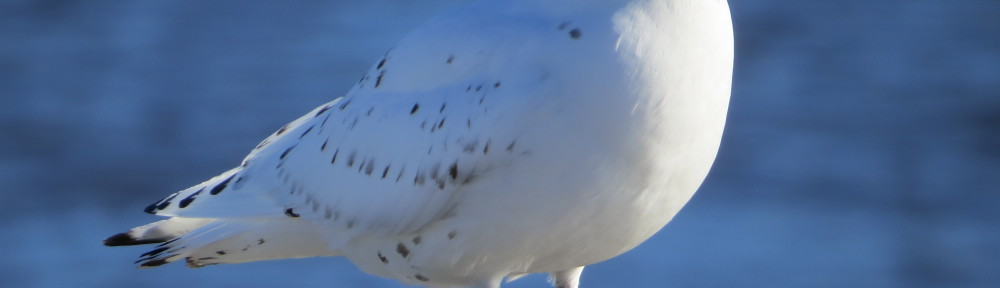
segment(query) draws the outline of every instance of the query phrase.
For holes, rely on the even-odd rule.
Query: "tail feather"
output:
[[[104,240],[104,245],[109,246],[126,246],[147,244],[160,243],[165,242],[185,234],[212,221],[214,219],[198,218],[179,218],[175,217],[164,220],[133,228],[126,232],[122,233],[116,234]]]
[[[323,235],[312,231],[322,231],[308,221],[296,219],[283,219],[279,220],[261,220],[245,226],[237,232],[222,240],[196,248],[186,258],[189,267],[201,267],[206,265],[240,263],[267,260],[324,256],[338,256],[338,252],[330,249],[330,244]]]
[[[340,254],[331,249],[326,236],[313,231],[324,231],[308,221],[297,219],[199,219],[176,217],[135,228],[128,232],[115,235],[105,240],[105,245],[114,246],[160,243],[153,249],[141,255],[138,261],[139,267],[153,267],[185,259],[189,267],[201,267],[207,265],[229,263],[239,263],[264,260],[321,256],[336,256]]]
[[[140,255],[140,259],[136,261],[141,268],[154,267],[184,259],[193,252],[194,249],[207,244],[222,240],[229,236],[232,232],[226,234],[222,228],[233,225],[227,221],[213,221],[174,238],[157,246],[152,250]]]

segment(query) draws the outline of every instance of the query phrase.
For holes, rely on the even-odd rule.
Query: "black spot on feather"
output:
[[[189,205],[194,201],[196,196],[200,194],[204,189],[204,187],[201,188],[201,189],[190,195],[186,197],[179,202],[179,207],[181,208],[185,208]]]
[[[426,282],[430,279],[420,274],[416,274],[415,273],[414,278],[420,281]]]
[[[181,238],[174,238],[167,241],[163,242],[156,246],[157,247],[162,247],[170,244],[180,239]]]
[[[382,252],[377,252],[377,256],[380,261],[384,264],[388,264],[389,262],[388,258],[381,253]]]
[[[332,107],[329,105],[323,107],[319,110],[317,112],[314,116],[315,117],[317,117],[329,110]]]
[[[464,153],[471,154],[475,152],[477,148],[476,145],[478,143],[472,142],[474,143],[469,143],[464,145],[462,150]]]
[[[396,252],[402,256],[403,258],[407,258],[410,252],[410,250],[402,243],[398,243],[397,247],[396,248]]]
[[[116,234],[104,240],[103,243],[106,246],[127,246],[158,243],[164,242],[165,238],[160,238],[138,239],[132,236],[126,232],[127,233],[122,233]]]
[[[169,263],[166,259],[154,259],[156,260],[151,260],[140,264],[140,267],[154,267],[163,265]]]
[[[256,147],[255,145],[255,150],[261,149],[262,148],[271,143],[271,138],[267,138],[260,142]]]
[[[400,167],[399,173],[394,181],[398,183],[402,178],[402,177],[404,174],[405,170],[405,166],[401,168]]]
[[[358,120],[359,120],[357,116],[355,116],[351,123],[348,127],[349,130],[353,130],[358,122]]]
[[[141,254],[140,257],[153,256],[161,253],[171,248],[169,247],[161,247],[154,249],[145,253]]]
[[[449,171],[449,176],[454,180],[456,179],[458,175],[458,171],[457,162],[455,162],[450,166]]]
[[[354,163],[355,163],[356,153],[357,152],[351,152],[353,153],[349,154],[347,162],[347,166],[348,168],[353,167]]]
[[[300,217],[300,215],[295,213],[293,209],[294,208],[287,208],[284,212],[285,215],[289,217],[296,218]]]
[[[181,208],[185,208],[193,202],[194,198],[189,196],[183,199],[179,202],[179,207]]]
[[[296,147],[294,146],[287,148],[279,157],[280,160],[282,160]]]
[[[569,31],[569,34],[572,39],[578,39],[581,37],[581,33],[580,29],[576,28]]]
[[[321,129],[325,127],[325,125],[328,121],[329,120],[331,115],[327,115],[321,123],[320,125]]]
[[[276,136],[279,135],[283,134],[288,128],[288,123],[280,128],[275,133]]]
[[[214,252],[218,255],[226,255],[227,253],[225,251],[221,250]]]
[[[375,164],[373,159],[368,159],[370,160],[366,162],[365,174],[368,176],[370,176],[373,172]]]
[[[311,126],[305,130],[299,137],[299,139],[301,139],[307,135],[314,127],[315,126]]]
[[[171,202],[179,193],[174,193],[157,203],[159,203],[156,207],[157,210],[162,210],[168,207]]]
[[[228,184],[235,175],[231,175],[231,176],[227,178],[211,189],[210,193],[211,195],[215,195],[219,194],[222,190],[226,188]]]
[[[386,64],[387,58],[383,57],[378,64],[377,63],[376,69],[380,69]]]
[[[425,181],[425,175],[420,171],[418,171],[414,178],[414,185],[423,185]]]
[[[420,108],[419,104],[415,103],[412,107],[410,113],[411,115],[416,113],[419,109]]]
[[[339,110],[343,110],[347,108],[351,102],[351,100],[347,100],[338,107]]]
[[[384,71],[381,71],[377,77],[376,78],[376,82],[374,87],[376,88],[380,87],[381,84],[385,73]]]
[[[157,204],[160,202],[156,202],[156,203],[151,204],[144,208],[143,212],[150,214],[155,214],[157,209]]]

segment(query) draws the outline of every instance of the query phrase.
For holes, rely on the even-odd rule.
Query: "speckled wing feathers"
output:
[[[394,234],[412,231],[444,216],[461,195],[459,187],[505,162],[516,144],[516,130],[496,126],[501,110],[512,105],[496,102],[519,99],[505,94],[502,78],[481,74],[448,75],[439,86],[413,82],[420,90],[406,89],[407,81],[426,81],[428,77],[405,75],[412,72],[433,73],[435,66],[425,65],[425,71],[394,71],[396,61],[426,62],[430,59],[409,57],[404,45],[391,51],[369,71],[348,95],[321,106],[282,128],[266,139],[246,157],[241,166],[194,187],[187,189],[151,205],[146,211],[166,216],[219,218],[250,217],[270,218],[281,217],[301,218],[332,227],[344,233]],[[489,58],[481,48],[477,53],[437,53],[443,56],[433,62],[443,70],[452,68],[472,72]]]

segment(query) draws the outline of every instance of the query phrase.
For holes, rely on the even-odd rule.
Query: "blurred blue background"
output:
[[[845,0],[841,1],[731,0],[738,46],[730,120],[719,159],[701,191],[669,226],[642,246],[618,258],[589,267],[583,277],[585,287],[1000,287],[1000,88],[1000,0]],[[257,142],[287,122],[346,91],[363,71],[408,31],[443,10],[468,1],[451,0],[417,1],[106,1],[0,0],[0,228],[0,248],[0,287],[400,287],[394,282],[363,274],[341,258],[314,258],[189,269],[180,264],[137,270],[130,262],[146,248],[103,248],[103,237],[156,219],[140,211],[146,204],[235,166]],[[509,287],[547,287],[540,275],[513,282]]]

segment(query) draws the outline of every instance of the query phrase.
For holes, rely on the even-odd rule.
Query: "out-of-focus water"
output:
[[[623,256],[589,267],[582,278],[586,287],[999,287],[1000,275],[1000,113],[1000,2],[990,0],[782,1],[731,1],[737,38],[737,57],[731,114],[720,157],[702,190],[675,220],[650,241]],[[106,236],[156,219],[140,211],[146,204],[233,167],[264,136],[308,110],[345,92],[363,71],[405,33],[444,9],[466,2],[457,0],[409,1],[50,1],[11,0],[0,3],[0,199],[0,246],[7,252],[0,259],[0,287],[399,287],[395,282],[365,275],[341,258],[315,258],[187,269],[181,264],[138,270],[130,263],[144,248],[103,248],[99,242]],[[513,282],[510,287],[546,287],[540,275]]]

